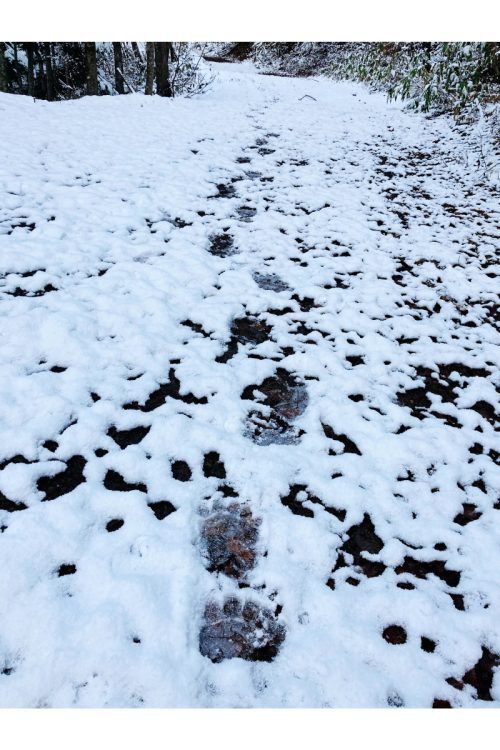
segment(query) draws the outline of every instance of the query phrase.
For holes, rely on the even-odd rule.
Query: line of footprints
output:
[[[256,547],[261,519],[254,516],[248,503],[242,502],[232,487],[224,483],[203,509],[201,540],[207,569],[215,575],[222,575],[234,582],[236,594],[217,601],[214,597],[206,605],[199,637],[200,653],[217,663],[235,657],[251,661],[273,661],[286,635],[285,626],[278,620],[283,606],[276,602],[277,592],[270,593],[267,604],[259,603],[254,595],[243,598],[239,592],[250,587],[247,577],[256,564]],[[245,434],[260,444],[295,442],[297,436],[291,433],[290,421],[304,409],[292,407],[296,384],[290,374],[283,372],[281,377],[270,378],[258,388],[271,397],[274,418],[261,425],[257,433],[254,425],[249,425]],[[204,461],[204,473],[206,477],[226,478],[226,470],[217,452],[206,454]],[[212,252],[223,257],[233,255],[232,237],[222,234],[213,239]],[[232,330],[234,341],[226,356],[219,360],[224,363],[233,355],[238,341],[256,343],[260,340],[257,331],[246,332],[246,336]],[[264,288],[274,288],[273,282],[278,282],[278,289],[288,287],[279,285],[280,280],[256,274],[256,282]],[[256,212],[255,208],[244,206],[238,210],[240,221],[251,222]],[[219,189],[220,197],[226,197],[225,192]],[[250,393],[242,397],[252,398],[254,394]]]
[[[277,620],[282,608],[279,604],[272,610],[249,597],[244,601],[237,595],[226,598],[223,602],[209,601],[205,608],[199,639],[200,652],[215,662],[235,657],[253,661],[270,661],[276,656],[285,636],[285,627]],[[256,563],[256,547],[260,519],[253,515],[249,505],[238,500],[237,493],[227,483],[219,486],[216,494],[203,509],[203,519],[201,537],[206,566],[211,573],[225,576],[233,581],[239,590],[249,588],[248,575]],[[212,452],[205,455],[204,466],[204,475],[225,479],[226,471],[218,453]],[[276,598],[276,591],[269,598]]]

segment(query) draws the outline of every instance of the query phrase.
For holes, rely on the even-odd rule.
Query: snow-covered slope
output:
[[[466,172],[446,119],[426,120],[355,85],[259,75],[248,64],[213,66],[218,80],[203,98],[171,101],[137,95],[52,103],[0,95],[0,530],[0,706],[328,707],[347,706],[500,706],[500,642],[498,414],[498,196]]]

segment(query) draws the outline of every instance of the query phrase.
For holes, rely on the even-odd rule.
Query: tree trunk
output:
[[[37,50],[38,76],[37,75],[38,89],[38,93],[41,99],[47,99],[46,77],[44,67],[44,62],[39,50]]]
[[[97,67],[96,45],[95,42],[86,43],[85,44],[86,66],[86,81],[87,95],[98,95]]]
[[[138,46],[137,42],[131,42],[132,49],[137,59],[142,63],[144,63],[144,57],[141,51]]]
[[[118,94],[124,94],[123,60],[122,47],[121,42],[113,42],[114,61],[115,75],[115,87]]]
[[[169,70],[168,61],[170,49],[170,42],[161,42],[159,43],[155,43],[155,54],[156,80],[157,94],[161,96],[168,97],[172,97],[172,91],[169,79]]]
[[[22,72],[18,57],[18,43],[13,43],[14,55],[14,64],[15,74],[16,78],[15,78],[18,91],[21,92],[22,82]]]
[[[27,61],[27,76],[28,92],[28,96],[34,97],[34,43],[26,43]]]
[[[52,59],[50,43],[44,43],[45,70],[46,72],[46,88],[47,98],[49,101],[53,101],[55,97],[54,77],[53,74]]]
[[[146,60],[147,64],[146,71],[146,78],[145,95],[152,95],[153,91],[153,86],[155,71],[155,44],[152,42],[146,42]]]
[[[7,80],[6,61],[5,57],[6,45],[4,42],[0,42],[0,92],[7,92],[8,88],[7,85]]]

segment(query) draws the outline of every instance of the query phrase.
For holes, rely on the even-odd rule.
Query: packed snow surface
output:
[[[426,119],[353,84],[260,75],[249,65],[213,65],[216,80],[207,94],[188,100],[129,95],[47,103],[13,95],[0,95],[0,531],[0,706],[5,707],[361,707],[500,706],[500,552],[498,258],[500,216],[497,195],[463,164],[459,143],[445,118]]]

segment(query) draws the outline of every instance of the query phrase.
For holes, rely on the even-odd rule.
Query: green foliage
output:
[[[363,81],[377,88],[386,90],[390,99],[408,100],[414,108],[426,112],[431,109],[444,112],[451,111],[457,116],[472,105],[497,92],[500,82],[500,45],[496,43],[443,43],[379,43],[356,45],[356,49],[350,48],[332,71],[336,77],[353,79]]]

